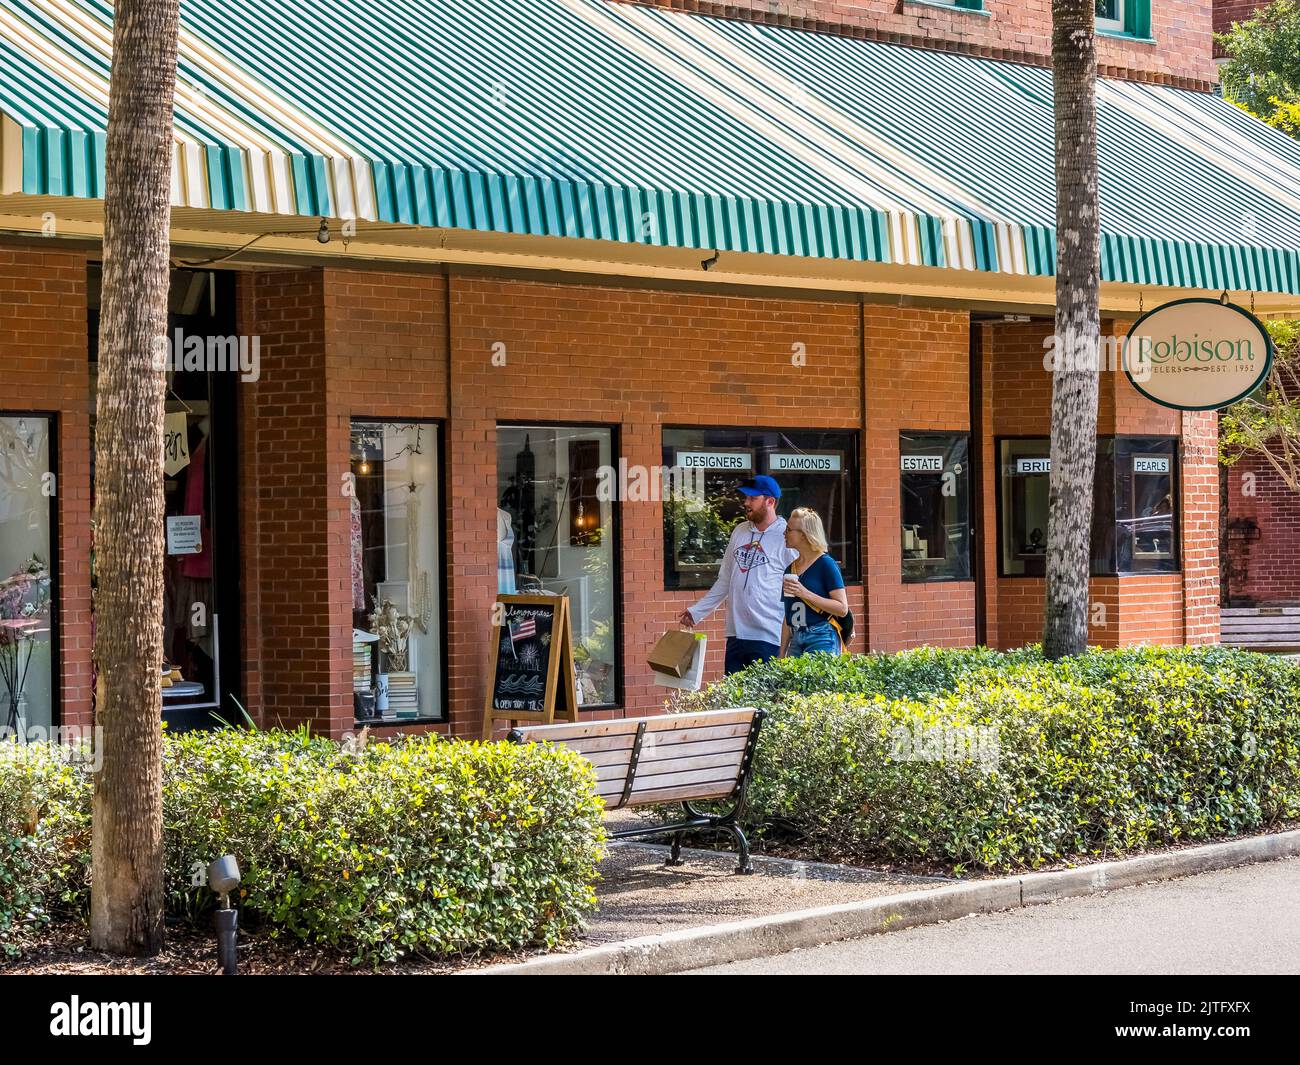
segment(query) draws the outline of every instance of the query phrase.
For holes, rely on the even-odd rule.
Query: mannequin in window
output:
[[[497,512],[497,560],[498,594],[516,594],[515,536],[511,516],[508,511],[498,505]]]

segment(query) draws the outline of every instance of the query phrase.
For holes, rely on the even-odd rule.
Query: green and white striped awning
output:
[[[177,206],[358,219],[483,231],[1039,275],[1054,272],[1052,74],[1038,68],[598,0],[184,0],[178,81],[173,201]],[[1107,80],[1098,88],[1104,280],[1145,285],[1300,293],[1300,146],[1213,95]],[[102,197],[112,9],[98,0],[0,0],[0,193]]]

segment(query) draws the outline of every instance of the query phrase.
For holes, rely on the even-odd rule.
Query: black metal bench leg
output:
[[[683,833],[678,832],[673,835],[671,845],[670,854],[665,864],[668,866],[680,866],[685,864],[685,860],[681,856],[681,845]]]
[[[739,849],[739,862],[735,872],[741,875],[749,875],[755,872],[751,857],[748,843],[744,833],[737,824],[733,823],[727,826],[735,838]]]

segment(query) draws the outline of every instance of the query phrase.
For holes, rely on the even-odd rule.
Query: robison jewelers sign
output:
[[[1136,389],[1149,399],[1164,406],[1181,410],[1211,410],[1226,407],[1250,394],[1266,379],[1272,365],[1273,343],[1262,323],[1242,307],[1212,299],[1194,298],[1170,302],[1141,317],[1130,330],[1124,346],[1124,370]]]

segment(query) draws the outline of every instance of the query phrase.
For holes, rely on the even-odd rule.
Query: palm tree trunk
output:
[[[164,509],[162,464],[165,376],[154,368],[155,339],[166,337],[169,278],[169,226],[178,0],[116,0],[107,142],[103,280],[99,346],[94,527],[97,587],[94,652],[98,673],[96,724],[102,729],[103,765],[95,780],[93,808],[91,942],[94,949],[136,955],[156,953],[162,944],[163,912],[161,765],[161,687]]]
[[[1088,630],[1088,591],[1098,399],[1099,303],[1099,235],[1095,91],[1096,85],[1095,0],[1053,0],[1053,52],[1056,146],[1057,231],[1056,340],[1057,363],[1053,377],[1050,495],[1046,577],[1044,652],[1050,661],[1086,650]]]

